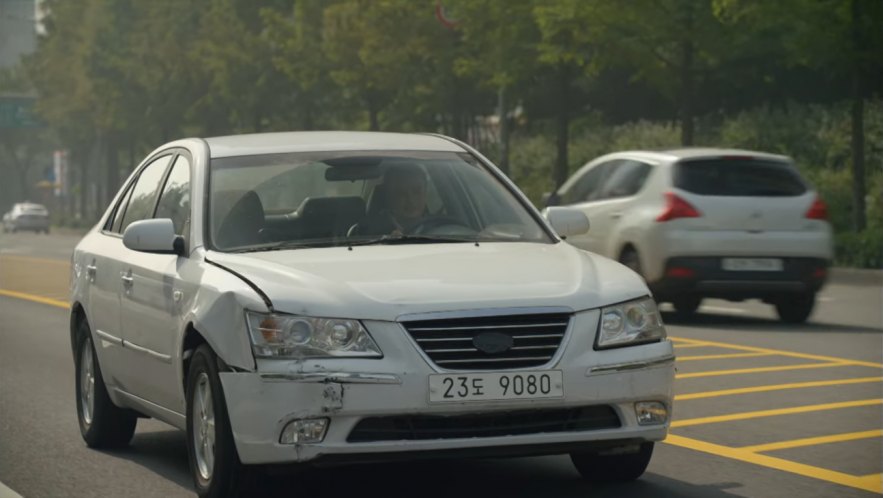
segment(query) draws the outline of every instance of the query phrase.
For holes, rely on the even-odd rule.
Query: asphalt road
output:
[[[658,445],[646,475],[636,483],[595,487],[582,483],[566,457],[412,463],[324,469],[304,475],[268,477],[260,492],[266,496],[362,494],[365,490],[397,496],[625,497],[862,497],[879,495],[883,460],[883,383],[883,296],[880,285],[836,281],[827,287],[809,325],[786,326],[776,322],[772,309],[759,303],[706,302],[697,318],[681,322],[670,312],[663,316],[678,347],[678,373],[674,421],[669,440]],[[78,432],[74,403],[73,366],[67,334],[67,312],[62,307],[67,279],[64,264],[77,238],[59,235],[0,235],[0,498],[17,494],[27,497],[157,497],[193,496],[182,433],[154,420],[141,420],[130,449],[105,453],[87,449]]]

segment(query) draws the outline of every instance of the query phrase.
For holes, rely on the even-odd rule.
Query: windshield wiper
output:
[[[388,245],[414,243],[474,243],[478,246],[478,240],[470,238],[448,236],[426,235],[400,234],[402,235],[385,235],[376,238],[359,240],[351,240],[347,242],[348,247],[368,245]]]
[[[297,241],[285,241],[251,246],[231,251],[233,253],[246,253],[270,251],[298,249],[311,248],[331,247],[344,245],[342,242],[330,241],[303,242]]]

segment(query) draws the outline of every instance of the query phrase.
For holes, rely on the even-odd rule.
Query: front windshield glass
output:
[[[384,243],[471,242],[552,242],[551,238],[512,193],[469,155],[449,152],[371,151],[271,154],[211,159],[209,214],[210,238],[213,249],[235,252],[286,248]]]

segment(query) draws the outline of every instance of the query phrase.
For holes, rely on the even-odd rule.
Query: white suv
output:
[[[570,244],[619,260],[643,276],[659,302],[671,302],[679,314],[695,313],[704,297],[738,300],[757,298],[774,305],[782,321],[797,323],[805,321],[812,312],[816,294],[826,281],[827,269],[833,256],[831,231],[825,205],[811,185],[800,176],[789,157],[743,150],[697,148],[653,152],[635,151],[614,153],[592,160],[573,175],[546,201],[550,205],[564,205],[581,210],[588,216],[592,227],[586,234],[568,238]]]

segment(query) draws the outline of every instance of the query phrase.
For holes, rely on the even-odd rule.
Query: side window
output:
[[[634,195],[638,193],[648,177],[652,167],[646,163],[630,160],[626,160],[620,162],[607,178],[600,193],[600,198],[605,199],[625,197]]]
[[[129,186],[119,203],[115,211],[111,220],[109,220],[109,225],[108,229],[113,232],[119,233],[125,211],[132,193],[132,186]]]
[[[170,172],[157,206],[155,218],[170,218],[173,222],[176,234],[183,235],[184,229],[190,221],[190,160],[184,156],[178,156]]]
[[[170,154],[156,159],[142,170],[133,188],[120,228],[120,232],[124,232],[128,225],[133,222],[152,217],[161,182],[172,157]]]
[[[601,163],[590,170],[581,177],[562,198],[562,204],[566,205],[597,200],[599,200],[601,189],[611,169],[621,161],[615,160],[609,162]]]

